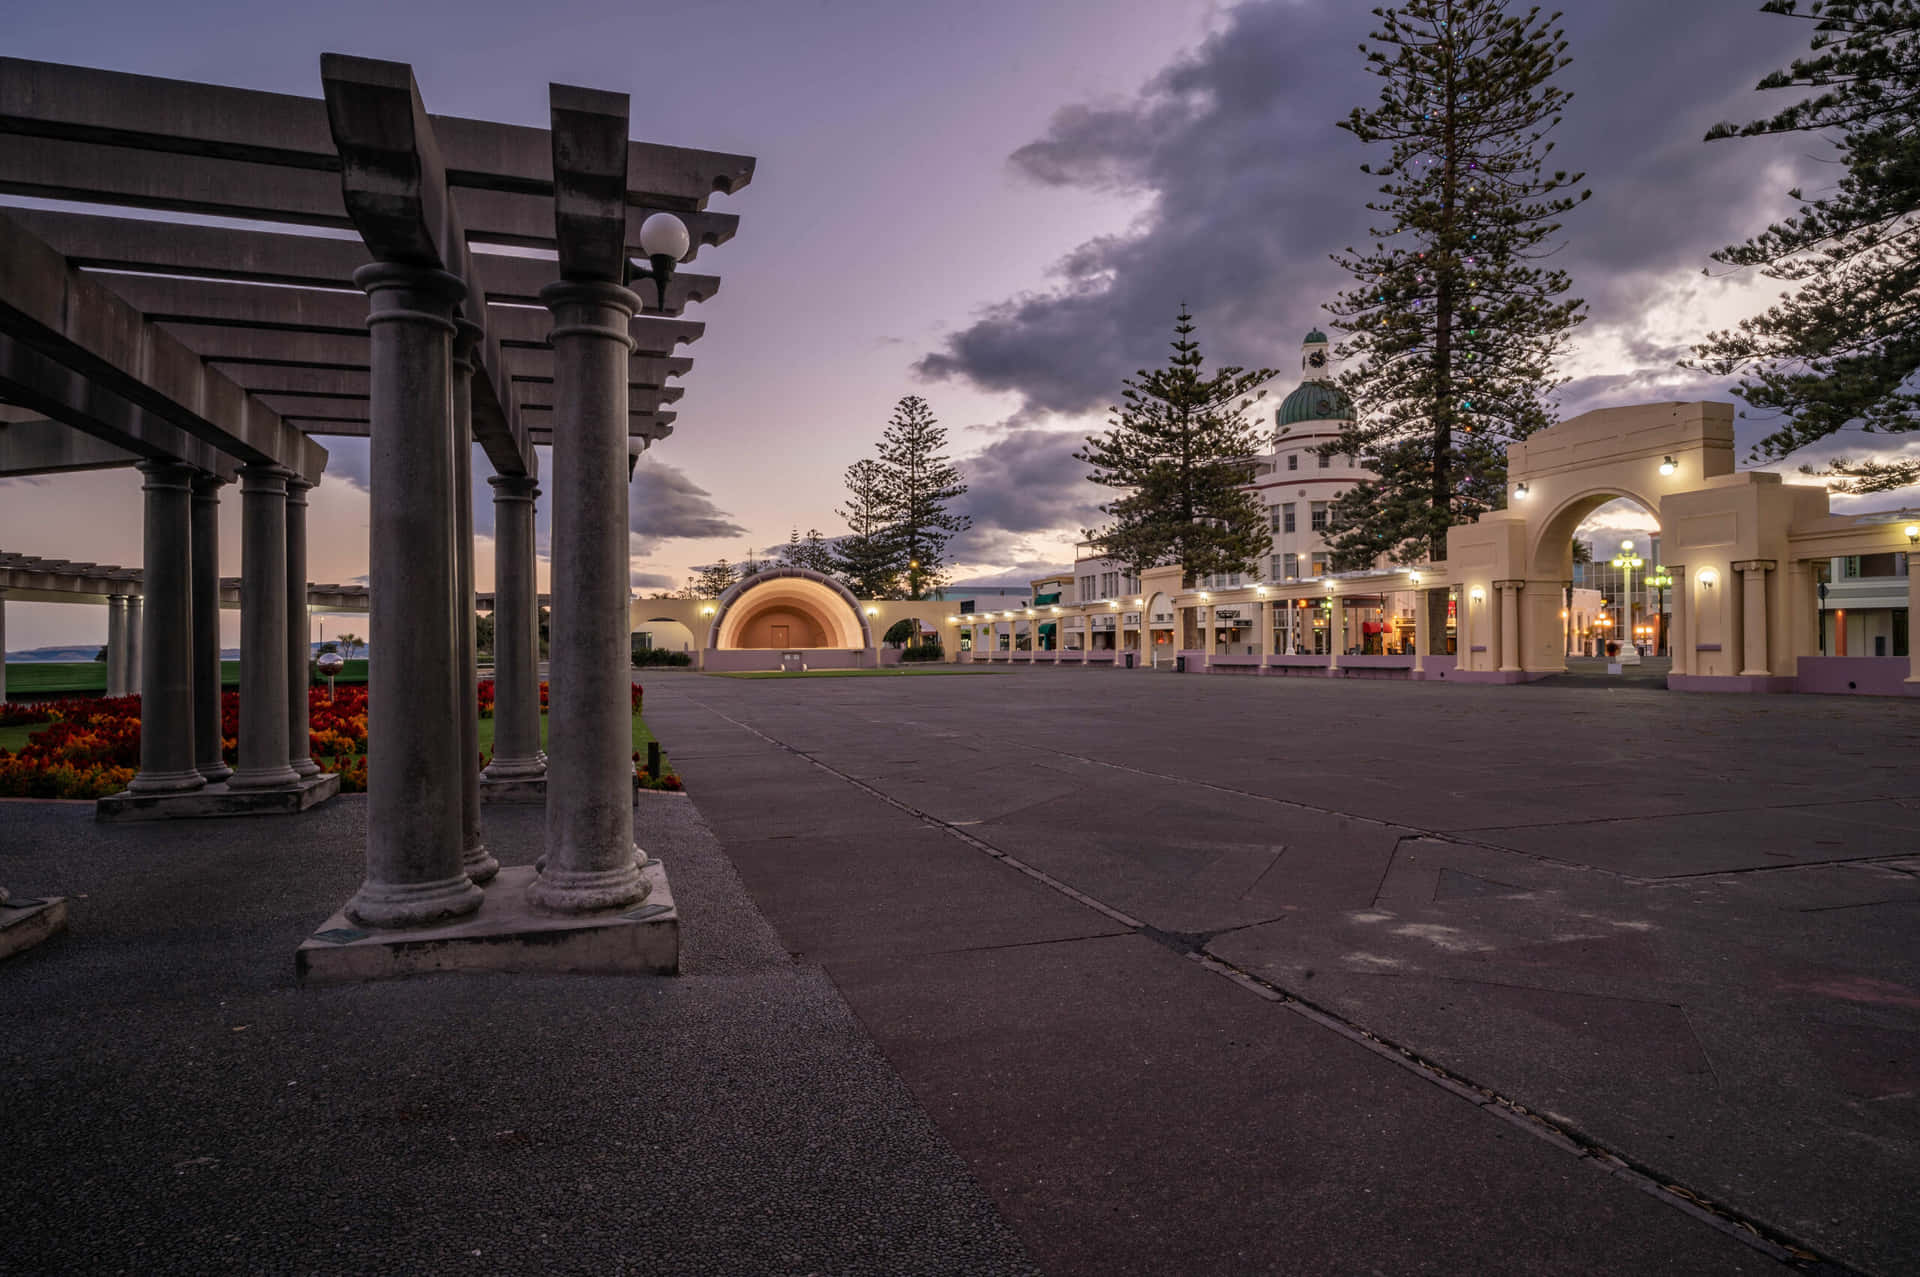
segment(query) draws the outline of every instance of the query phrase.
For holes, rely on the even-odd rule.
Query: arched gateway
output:
[[[799,662],[810,668],[870,667],[879,663],[870,618],[852,593],[837,580],[810,569],[781,566],[739,581],[718,599],[707,633],[705,667],[717,670],[772,669]]]

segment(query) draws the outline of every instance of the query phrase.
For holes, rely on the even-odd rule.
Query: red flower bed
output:
[[[0,707],[0,724],[47,723],[17,752],[0,751],[0,797],[95,798],[122,791],[139,766],[140,697],[116,698],[78,698]],[[310,755],[327,770],[339,773],[344,792],[365,792],[367,776],[367,688],[363,685],[341,685],[330,695],[324,686],[309,689]],[[228,690],[221,697],[223,753],[230,765],[238,763],[239,693]],[[477,705],[482,717],[492,717],[495,684],[490,680],[478,684]],[[680,789],[678,777],[670,775],[645,783],[649,788]],[[632,684],[631,701],[636,714],[642,703],[642,687]],[[541,708],[548,706],[548,683],[539,684]]]

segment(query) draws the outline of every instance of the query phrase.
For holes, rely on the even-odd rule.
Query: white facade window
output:
[[[1296,531],[1296,507],[1294,503],[1287,503],[1282,506],[1283,516],[1283,532],[1292,533]]]
[[[1324,453],[1319,453],[1317,459],[1319,469],[1326,469],[1330,467],[1330,458],[1328,454]]]
[[[1099,597],[1095,591],[1096,578],[1092,575],[1079,577],[1078,592],[1078,601],[1085,602],[1092,601]]]
[[[1281,530],[1281,506],[1269,506],[1268,511],[1270,531],[1277,532]]]
[[[1106,572],[1101,574],[1101,598],[1112,598],[1117,591],[1118,572]]]
[[[1288,580],[1296,579],[1299,574],[1299,555],[1294,553],[1288,553],[1283,556],[1283,562],[1284,578]]]
[[[1324,532],[1327,526],[1327,502],[1313,502],[1310,506],[1310,529],[1315,532]]]
[[[1287,470],[1294,471],[1298,469],[1298,465],[1299,457],[1297,453],[1290,453],[1287,458]]]

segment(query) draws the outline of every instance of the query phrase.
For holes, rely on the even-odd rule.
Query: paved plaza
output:
[[[1920,704],[1870,698],[1692,696],[1580,686],[1483,687],[1043,669],[933,677],[755,680],[649,673],[647,714],[693,796],[642,801],[638,837],[666,860],[686,922],[679,978],[450,975],[334,989],[295,988],[290,953],[362,873],[365,801],[354,796],[285,820],[101,827],[86,805],[0,802],[6,881],[17,891],[71,895],[71,934],[0,966],[8,1154],[0,1160],[0,1270],[863,1273],[1765,1273],[1795,1267],[1920,1272],[1920,944]],[[492,845],[539,852],[538,809],[487,808]]]

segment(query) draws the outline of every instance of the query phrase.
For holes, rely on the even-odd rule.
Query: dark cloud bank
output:
[[[1086,241],[1056,265],[1050,285],[994,306],[917,363],[919,374],[1019,395],[1015,438],[1030,417],[1095,412],[1114,400],[1122,376],[1164,360],[1172,317],[1183,300],[1193,307],[1210,360],[1281,368],[1285,388],[1301,333],[1325,320],[1320,307],[1344,282],[1329,253],[1372,243],[1365,203],[1377,182],[1357,170],[1381,153],[1334,126],[1352,107],[1372,104],[1379,90],[1356,49],[1377,20],[1349,0],[1256,0],[1231,10],[1213,35],[1152,78],[1132,100],[1065,106],[1045,134],[1010,157],[1016,175],[1045,185],[1139,194],[1147,201],[1135,226]],[[1631,322],[1644,308],[1657,279],[1706,265],[1709,251],[1760,230],[1782,195],[1773,161],[1822,149],[1810,139],[1701,142],[1712,122],[1757,117],[1780,101],[1751,92],[1757,78],[1804,50],[1806,24],[1759,14],[1757,0],[1614,0],[1571,9],[1563,21],[1574,61],[1558,81],[1575,94],[1552,157],[1556,165],[1586,171],[1595,197],[1567,217],[1562,261],[1598,325]],[[1565,391],[1567,412],[1634,397],[1634,369]],[[1666,373],[1684,350],[1644,341],[1633,353],[1642,373]],[[1013,473],[1016,488],[1034,488],[1065,468],[1051,463],[1030,474]],[[1012,499],[1023,509],[1078,503],[1027,491]],[[1039,440],[1016,445],[1058,460]],[[1688,398],[1724,393],[1706,381]]]

